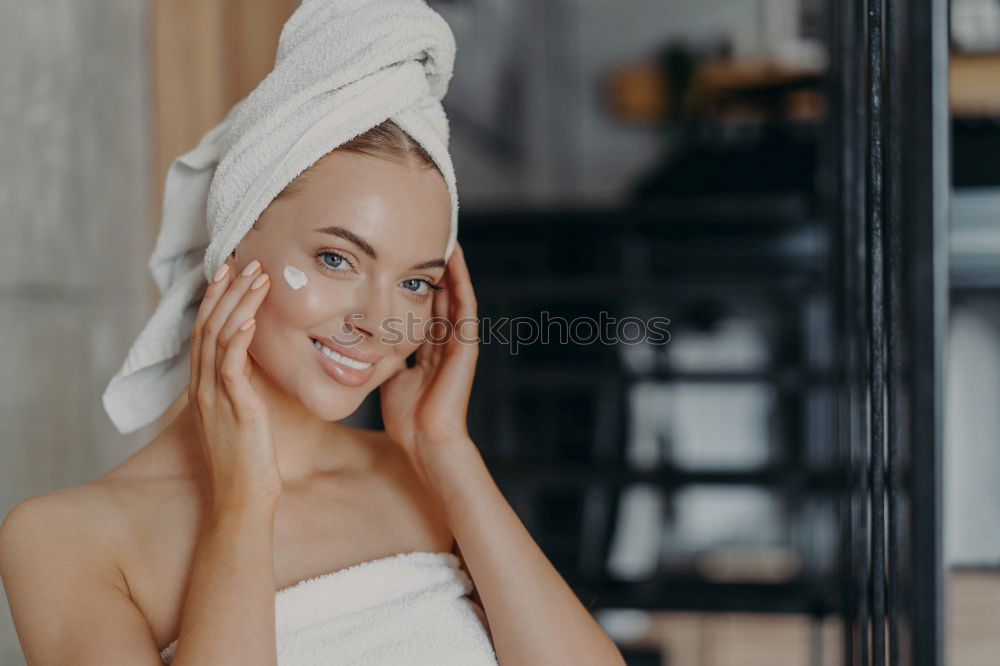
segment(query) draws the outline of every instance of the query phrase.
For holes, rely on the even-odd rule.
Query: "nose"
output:
[[[367,344],[384,344],[392,342],[399,335],[393,336],[393,330],[400,327],[390,324],[395,314],[393,309],[394,297],[391,285],[387,285],[381,280],[365,280],[354,293],[356,297],[351,308],[344,316],[345,332],[360,343],[363,335]]]

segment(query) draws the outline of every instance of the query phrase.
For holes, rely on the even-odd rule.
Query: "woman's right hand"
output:
[[[249,275],[235,275],[235,260],[230,256],[226,261],[227,271],[222,277],[209,283],[198,312],[191,335],[191,373],[188,396],[198,430],[212,494],[212,509],[216,511],[278,501],[282,486],[266,406],[251,384],[252,364],[248,351],[256,327],[254,316],[270,288],[270,280],[255,259],[246,268],[253,268]]]

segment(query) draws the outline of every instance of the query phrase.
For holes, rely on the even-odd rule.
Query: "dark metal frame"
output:
[[[845,462],[851,470],[851,490],[843,506],[845,580],[853,580],[846,609],[846,653],[848,664],[941,664],[943,660],[943,569],[941,546],[942,359],[947,313],[947,252],[949,141],[947,98],[947,1],[941,0],[864,0],[830,4],[835,18],[834,61],[837,81],[833,107],[842,148],[838,173],[840,204],[837,242],[844,299],[838,305],[841,330],[839,352],[845,373],[840,400],[839,437]]]

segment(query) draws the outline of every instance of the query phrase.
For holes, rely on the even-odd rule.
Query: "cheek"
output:
[[[414,308],[410,306],[397,315],[386,325],[386,339],[396,348],[396,353],[407,356],[415,351],[425,340],[430,317],[429,308]]]
[[[400,342],[396,346],[396,354],[404,359],[424,345],[430,345],[435,338],[430,326],[431,320],[430,312],[424,312],[422,308],[410,314],[410,324],[406,326]]]
[[[346,295],[343,290],[323,289],[323,285],[313,277],[292,267],[273,281],[270,292],[259,310],[274,324],[299,328],[313,328],[320,322],[327,321],[346,304]]]

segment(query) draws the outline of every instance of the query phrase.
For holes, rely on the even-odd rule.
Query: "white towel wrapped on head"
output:
[[[413,551],[366,562],[296,584],[278,591],[275,601],[276,643],[278,666],[498,666],[484,611],[468,596],[475,587],[453,553]],[[160,652],[165,665],[170,663],[178,644],[176,640]]]
[[[159,418],[189,383],[189,337],[201,298],[214,271],[225,261],[272,200],[294,178],[328,152],[390,118],[425,149],[442,172],[451,197],[451,230],[444,257],[448,260],[456,243],[458,203],[455,176],[448,149],[450,127],[441,103],[453,73],[455,39],[445,20],[422,0],[303,0],[281,30],[274,68],[252,92],[232,108],[224,120],[205,135],[194,149],[176,159],[167,171],[161,227],[149,267],[162,299],[103,394],[103,405],[119,432],[131,432]]]

